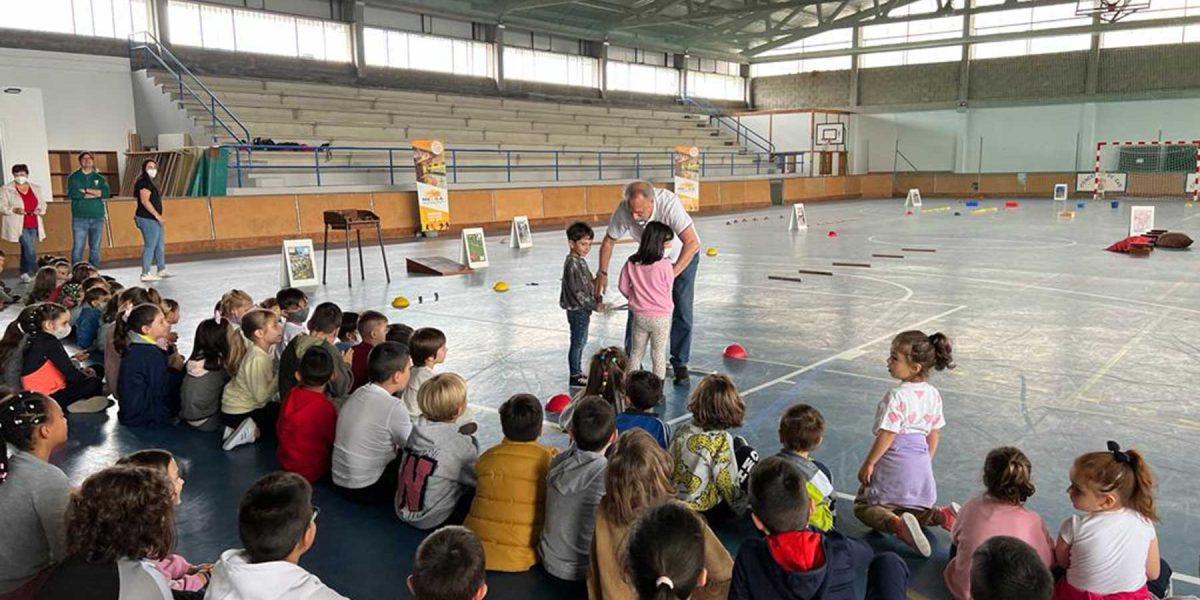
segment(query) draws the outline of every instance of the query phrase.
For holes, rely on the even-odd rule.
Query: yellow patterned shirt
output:
[[[672,479],[677,491],[677,498],[698,511],[706,511],[716,507],[723,499],[737,514],[743,512],[748,500],[745,493],[738,483],[738,473],[732,434],[725,430],[705,431],[689,422],[677,431],[671,445],[674,468]]]

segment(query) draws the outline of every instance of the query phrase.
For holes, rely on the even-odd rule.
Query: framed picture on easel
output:
[[[313,241],[309,239],[302,240],[285,240],[282,244],[280,283],[282,287],[298,287],[315,286],[320,283],[316,276],[317,268]]]
[[[467,228],[462,230],[462,245],[461,262],[465,264],[472,269],[480,268],[488,266],[488,260],[485,236],[482,228]]]

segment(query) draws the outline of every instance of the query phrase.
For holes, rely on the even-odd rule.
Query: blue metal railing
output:
[[[174,77],[181,98],[189,96],[198,102],[209,113],[213,130],[222,129],[233,139],[244,141],[251,141],[250,131],[217,97],[202,81],[198,78],[152,34],[148,32],[140,32],[129,35],[129,55],[131,62],[136,54],[141,53],[143,66],[148,67],[155,63]],[[217,142],[217,137],[214,133],[212,142]]]
[[[633,151],[555,150],[539,149],[447,148],[446,153],[447,176],[451,183],[461,183],[470,174],[504,172],[503,182],[525,181],[513,177],[525,171],[553,172],[553,181],[622,179],[671,176],[676,155],[671,151],[638,152]],[[223,146],[232,154],[231,164],[238,187],[245,185],[243,177],[255,172],[296,172],[313,174],[317,186],[323,186],[322,175],[340,172],[386,172],[389,185],[397,185],[397,171],[405,182],[414,172],[411,164],[412,146],[314,146],[229,144]],[[776,166],[769,155],[731,151],[704,151],[700,153],[701,177],[733,175],[770,174]],[[307,157],[294,164],[264,164],[254,162],[257,154],[260,158],[265,154],[271,156],[294,154]],[[364,160],[351,164],[330,164],[336,153]]]
[[[742,124],[738,119],[727,112],[701,99],[685,96],[681,100],[686,104],[697,108],[702,112],[710,117],[710,122],[716,123],[719,131],[722,127],[732,132],[738,144],[755,147],[756,151],[768,154],[773,154],[775,150],[772,142],[750,128]]]

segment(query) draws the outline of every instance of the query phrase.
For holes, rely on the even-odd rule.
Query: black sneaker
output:
[[[674,374],[673,383],[678,386],[688,383],[689,379],[689,369],[685,366],[677,366],[673,367]]]
[[[569,387],[586,387],[587,383],[587,378],[581,375],[569,378]]]

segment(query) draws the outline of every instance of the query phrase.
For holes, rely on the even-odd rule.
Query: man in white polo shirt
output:
[[[671,228],[678,242],[672,244],[668,258],[673,263],[675,277],[673,291],[674,310],[671,327],[670,360],[674,374],[674,384],[681,385],[688,381],[688,363],[692,338],[694,286],[699,260],[700,242],[691,217],[686,211],[677,195],[668,190],[655,188],[647,181],[634,181],[626,186],[623,200],[612,214],[599,254],[599,268],[595,282],[597,294],[603,295],[608,281],[608,270],[616,240],[627,235],[639,241],[647,222],[660,222]],[[629,352],[631,327],[627,323],[625,345]]]

